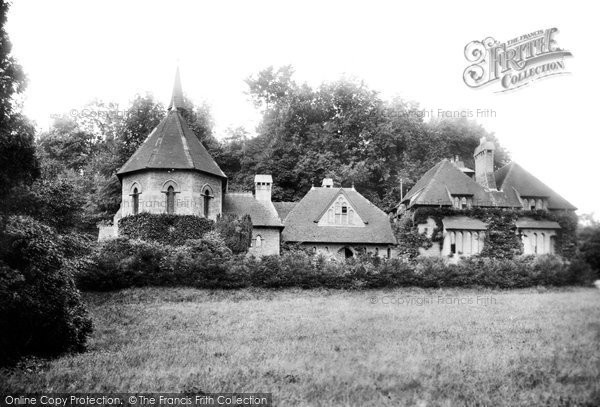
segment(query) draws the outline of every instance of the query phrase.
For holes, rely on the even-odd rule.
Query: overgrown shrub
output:
[[[54,229],[28,217],[13,216],[7,219],[0,236],[0,364],[8,363],[23,355],[32,354],[50,355],[70,351],[78,351],[84,349],[87,338],[92,329],[92,324],[73,279],[73,274],[79,263],[73,259],[75,255],[82,255],[86,253],[85,241],[72,236],[60,236]]]
[[[214,222],[202,217],[190,215],[152,214],[144,212],[139,214],[125,217],[119,220],[119,231],[120,235],[125,236],[131,239],[138,239],[157,242],[177,246],[185,244],[186,241],[192,239],[199,239],[213,228]]]
[[[241,218],[235,214],[224,214],[219,216],[214,226],[214,230],[222,236],[227,247],[235,254],[246,253],[251,244],[252,236],[252,222],[249,215],[245,215]]]
[[[519,256],[512,259],[498,259],[475,256],[461,259],[457,264],[450,263],[448,259],[436,257],[419,257],[411,263],[398,258],[385,259],[366,254],[345,261],[321,255],[314,255],[303,250],[288,250],[280,256],[264,256],[260,258],[242,255],[234,255],[217,232],[208,232],[203,239],[190,240],[181,246],[171,246],[122,238],[104,243],[95,255],[94,267],[79,275],[79,283],[85,289],[104,290],[136,286],[188,286],[200,288],[222,288],[227,289],[245,287],[284,288],[288,287],[354,289],[408,287],[413,286],[434,288],[445,287],[480,287],[517,288],[541,285],[557,286],[589,282],[590,270],[581,267],[581,263],[569,263],[554,255],[534,256]]]

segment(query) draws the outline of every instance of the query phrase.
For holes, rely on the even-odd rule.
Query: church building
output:
[[[117,173],[122,187],[121,209],[115,214],[112,226],[100,226],[99,240],[118,236],[118,221],[123,217],[141,213],[195,215],[214,220],[222,214],[250,215],[253,225],[253,238],[249,253],[258,256],[279,254],[282,241],[300,244],[316,252],[328,253],[339,258],[353,257],[358,251],[367,251],[379,256],[391,257],[396,242],[387,215],[352,188],[334,188],[332,179],[324,179],[321,187],[313,187],[300,202],[272,202],[273,177],[264,173],[255,175],[254,192],[227,192],[227,177],[186,123],[182,115],[183,99],[179,70],[177,70],[171,99],[166,116],[158,125]]]

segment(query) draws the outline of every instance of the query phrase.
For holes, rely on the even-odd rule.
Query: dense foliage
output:
[[[519,256],[512,259],[491,259],[477,256],[462,260],[457,264],[449,264],[440,258],[419,258],[412,262],[406,262],[399,259],[383,259],[366,255],[347,261],[338,261],[319,255],[315,256],[303,251],[288,250],[280,256],[266,256],[258,259],[251,256],[235,255],[226,247],[223,239],[215,232],[210,232],[201,240],[188,241],[184,245],[175,247],[137,240],[119,239],[103,243],[94,254],[93,266],[78,275],[78,283],[82,288],[90,290],[109,290],[137,286],[188,286],[200,288],[225,288],[256,287],[276,288],[289,287],[314,288],[368,288],[417,286],[422,287],[486,287],[513,288],[546,285],[556,286],[589,282],[591,278],[590,269],[580,262],[569,263],[556,256]]]
[[[588,225],[582,226],[578,232],[579,248],[581,257],[589,264],[596,274],[596,278],[600,279],[600,222],[595,221],[588,215]]]
[[[0,212],[6,213],[6,204],[12,200],[14,190],[27,186],[39,175],[39,165],[35,156],[34,127],[18,110],[14,98],[24,90],[26,85],[26,79],[22,68],[11,55],[12,45],[8,37],[5,27],[9,3],[5,1],[0,1],[0,151]]]
[[[88,242],[75,235],[60,235],[52,228],[44,225],[28,217],[18,217],[14,216],[7,219],[0,235],[0,364],[11,362],[20,356],[30,354],[50,355],[68,351],[82,350],[91,331],[92,325],[74,282],[73,276],[79,269],[90,265],[81,260],[86,254]]]
[[[383,209],[391,208],[400,199],[400,178],[409,189],[425,171],[441,159],[460,155],[468,166],[473,166],[472,153],[483,135],[498,143],[496,162],[497,166],[507,161],[507,155],[493,135],[474,122],[441,115],[428,122],[423,121],[424,114],[417,104],[398,99],[384,101],[378,93],[359,81],[345,78],[313,88],[295,81],[292,68],[287,66],[278,69],[268,68],[247,80],[250,96],[263,115],[257,137],[243,142],[243,133],[236,140],[236,150],[230,152],[236,156],[227,159],[230,188],[250,189],[254,173],[271,173],[274,178],[273,198],[277,201],[291,201],[300,199],[314,184],[319,184],[324,176],[332,177],[337,185],[349,186],[353,183],[362,194]],[[239,165],[232,164],[237,158]]]
[[[222,236],[227,247],[235,254],[246,253],[250,246],[252,238],[252,222],[249,215],[245,215],[241,218],[235,214],[222,214],[217,220],[215,224],[214,230]]]
[[[119,220],[119,234],[134,239],[140,239],[174,245],[174,246],[183,245],[188,239],[200,239],[204,234],[212,229],[214,222],[202,217],[191,215],[153,214],[143,212],[139,214],[125,217]]]

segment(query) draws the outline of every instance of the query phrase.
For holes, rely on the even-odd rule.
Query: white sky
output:
[[[580,208],[580,213],[600,212],[600,189],[594,180],[598,174],[598,96],[600,92],[600,62],[596,24],[597,15],[593,2],[510,1],[494,2],[411,2],[241,1],[149,1],[15,0],[9,14],[7,30],[14,46],[13,52],[28,74],[29,84],[24,101],[24,112],[44,128],[50,122],[49,115],[78,109],[93,98],[117,101],[125,108],[134,94],[150,92],[167,105],[177,60],[180,66],[184,91],[193,101],[206,100],[211,106],[218,134],[230,126],[244,126],[252,132],[261,117],[245,96],[245,78],[270,65],[293,64],[298,79],[314,86],[344,74],[360,78],[387,99],[396,95],[419,102],[423,108],[436,110],[493,109],[497,117],[477,120],[496,134],[520,164]],[[462,51],[468,42],[491,36],[502,42],[526,33],[557,26],[557,46],[571,51],[575,57],[566,60],[566,69],[573,74],[544,79],[518,91],[497,94],[490,88],[473,90],[465,85],[461,76],[467,64]]]

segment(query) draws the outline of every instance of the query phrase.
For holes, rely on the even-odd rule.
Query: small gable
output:
[[[355,207],[344,193],[340,192],[329,205],[322,215],[318,220],[318,226],[336,226],[359,227],[363,227],[366,225],[357,212]]]

